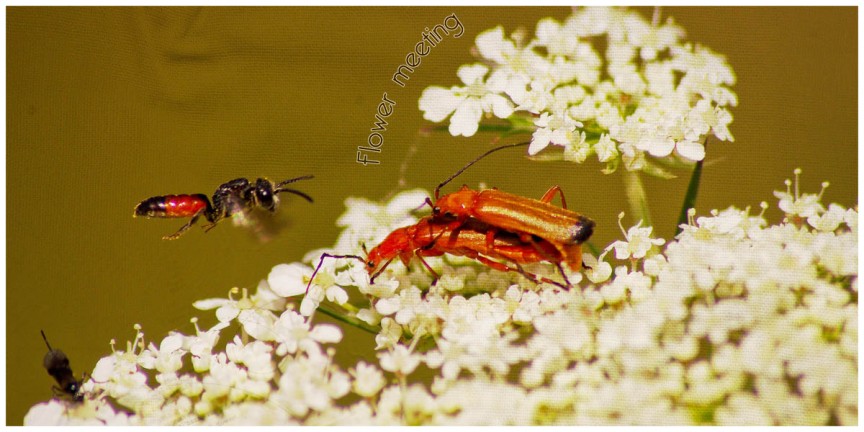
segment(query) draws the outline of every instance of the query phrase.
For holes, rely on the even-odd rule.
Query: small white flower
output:
[[[853,234],[857,234],[858,216],[858,210],[850,208],[846,212],[844,216],[844,221],[851,230]]]
[[[376,350],[393,347],[397,344],[403,335],[403,328],[391,318],[386,317],[381,320],[382,330],[375,336],[376,346]]]
[[[583,265],[587,268],[585,271],[586,275],[591,282],[596,284],[608,280],[612,273],[612,268],[610,264],[604,261],[606,253],[605,251],[598,258],[588,253],[583,253]]]
[[[615,144],[609,136],[608,134],[603,134],[600,138],[598,142],[594,146],[594,150],[597,154],[599,162],[608,162],[615,158],[620,154]]]
[[[239,336],[235,336],[234,340],[226,345],[225,353],[232,362],[246,366],[249,378],[261,381],[268,381],[273,377],[275,372],[273,367],[271,353],[273,349],[271,345],[260,341],[253,341],[247,344],[243,344]]]
[[[655,245],[659,246],[664,244],[666,240],[660,239],[654,239],[650,237],[653,229],[652,227],[641,227],[642,222],[641,220],[634,226],[625,232],[621,222],[623,218],[623,212],[619,216],[619,226],[625,235],[626,241],[617,241],[605,249],[607,251],[614,248],[617,259],[622,260],[631,258],[636,259],[644,258],[649,250]]]
[[[374,396],[383,388],[386,383],[383,373],[379,369],[373,365],[369,365],[362,361],[359,361],[354,370],[349,373],[354,377],[353,388],[354,392],[363,397],[369,398]]]
[[[786,186],[786,192],[776,191],[773,193],[779,200],[779,207],[788,215],[795,216],[799,216],[803,218],[808,218],[812,216],[816,216],[824,212],[824,208],[820,202],[822,194],[827,185],[823,183],[823,187],[819,194],[799,194],[799,177],[801,173],[801,169],[794,169],[795,179],[794,188],[794,195],[790,189],[792,185],[792,181],[787,179],[785,182]]]
[[[227,325],[236,318],[244,327],[245,331],[257,339],[264,340],[269,340],[270,336],[269,332],[275,317],[272,312],[268,309],[274,305],[274,295],[265,284],[259,284],[259,288],[267,288],[263,295],[254,295],[250,297],[246,288],[241,289],[235,288],[230,289],[228,299],[208,299],[194,302],[193,306],[201,310],[207,310],[216,308],[216,315],[220,322]],[[233,298],[238,292],[242,293],[239,301]]]
[[[302,299],[299,311],[302,316],[309,317],[316,311],[326,295],[326,291],[317,285],[313,285]]]
[[[307,284],[312,274],[312,269],[300,263],[293,263],[291,264],[279,264],[273,267],[267,279],[270,288],[277,294],[283,297],[291,297],[305,293]]]
[[[412,373],[420,363],[421,358],[417,355],[411,352],[408,348],[403,345],[397,345],[389,351],[378,354],[380,361],[381,368],[387,371],[403,375],[408,375]]]
[[[242,309],[237,317],[237,321],[242,325],[245,332],[256,339],[264,341],[268,341],[273,340],[273,329],[276,319],[272,312],[258,309]]]
[[[419,101],[420,110],[424,112],[424,118],[434,122],[440,122],[452,114],[449,129],[451,135],[456,136],[463,135],[467,137],[473,136],[477,132],[479,122],[483,114],[490,112],[501,118],[508,118],[513,113],[513,106],[512,102],[500,94],[505,89],[499,80],[490,79],[488,83],[483,80],[489,70],[486,66],[477,64],[461,66],[457,74],[466,87],[453,87],[448,90],[441,87],[428,87],[422,94]]]
[[[529,150],[529,155],[534,155],[551,143],[556,145],[563,146],[569,143],[571,139],[571,133],[578,127],[582,127],[582,123],[572,119],[566,114],[559,114],[551,115],[548,113],[543,113],[540,117],[533,122],[539,128],[534,132],[532,141]]]
[[[553,18],[544,18],[537,23],[536,36],[536,45],[542,46],[546,47],[550,55],[557,56],[571,56],[575,54],[579,41],[578,35],[573,32],[571,28],[563,26]]]
[[[139,359],[139,364],[146,369],[155,369],[161,372],[175,372],[182,367],[182,358],[186,352],[182,349],[184,339],[182,334],[174,333],[163,339],[158,348],[151,343],[149,347],[141,352]]]
[[[63,425],[66,423],[64,417],[66,413],[66,405],[58,399],[53,399],[45,403],[41,403],[34,406],[29,409],[23,420],[24,426],[52,426]]]
[[[530,323],[534,317],[541,315],[540,304],[540,298],[534,291],[524,291],[517,285],[512,285],[507,290],[504,298],[506,306],[506,310],[512,313],[512,321],[522,323]]]
[[[619,279],[627,275],[627,268],[623,266],[620,266],[615,269],[616,278],[611,283],[603,285],[600,290],[600,292],[607,304],[612,304],[621,302],[623,300],[626,293],[626,287]]]
[[[820,216],[816,215],[812,215],[807,218],[808,223],[817,230],[825,232],[832,232],[836,230],[843,221],[846,214],[846,209],[836,204],[830,204],[828,210]]]
[[[316,350],[319,343],[335,343],[341,340],[342,334],[338,327],[328,324],[320,324],[311,329],[306,319],[300,314],[294,311],[288,310],[281,315],[274,326],[274,339],[279,345],[276,353],[283,356],[285,352],[294,354],[298,349],[303,350]]]
[[[193,318],[192,322],[195,326],[196,332],[196,336],[187,336],[184,342],[184,346],[190,353],[193,367],[196,372],[202,372],[208,370],[212,354],[212,350],[218,341],[219,337],[220,331],[230,324],[227,322],[221,322],[205,332],[201,331],[197,323],[197,318]]]

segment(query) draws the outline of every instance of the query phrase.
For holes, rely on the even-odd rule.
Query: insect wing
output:
[[[232,195],[226,198],[226,207],[234,225],[245,228],[251,233],[261,242],[266,242],[270,240],[287,224],[283,218],[277,217],[279,215],[257,208],[250,208],[245,201],[234,195]]]

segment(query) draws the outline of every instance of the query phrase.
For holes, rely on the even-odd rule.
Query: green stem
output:
[[[676,235],[680,234],[682,231],[681,225],[688,223],[688,212],[690,208],[694,208],[699,188],[704,158],[702,160],[698,161],[694,167],[682,207],[676,227]]]
[[[625,189],[631,213],[637,222],[640,218],[643,222],[643,226],[653,226],[647,201],[647,197],[638,171],[631,171],[625,170]]]
[[[347,316],[338,312],[324,304],[320,304],[318,308],[319,311],[337,320],[361,329],[376,335],[382,330],[379,326],[373,326],[355,317]]]

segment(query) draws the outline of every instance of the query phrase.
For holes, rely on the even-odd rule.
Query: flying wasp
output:
[[[286,187],[289,183],[313,178],[312,174],[282,181],[277,184],[265,178],[259,178],[253,183],[245,178],[234,179],[219,186],[212,197],[212,203],[205,194],[191,194],[154,196],[138,203],[134,210],[133,217],[168,218],[192,218],[174,234],[163,236],[165,240],[177,239],[203,216],[209,222],[203,226],[206,232],[213,228],[219,221],[232,216],[238,216],[241,224],[249,224],[248,213],[256,209],[261,209],[275,213],[279,203],[278,193],[285,192],[295,194],[312,203],[313,199],[308,195],[300,191]]]

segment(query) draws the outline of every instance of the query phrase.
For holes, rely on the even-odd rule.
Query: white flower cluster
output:
[[[699,161],[705,157],[704,139],[710,134],[722,141],[734,140],[727,127],[733,119],[727,108],[737,104],[737,96],[728,88],[735,83],[735,75],[723,57],[707,48],[682,41],[686,32],[669,19],[663,24],[652,24],[633,10],[601,7],[588,7],[577,10],[562,23],[547,17],[538,23],[534,39],[525,42],[519,32],[508,38],[500,26],[479,34],[476,39],[476,50],[481,62],[461,66],[456,73],[463,84],[449,88],[434,86],[425,89],[419,101],[419,107],[428,121],[441,122],[450,117],[449,132],[453,135],[474,136],[484,115],[508,120],[515,131],[534,133],[528,151],[532,156],[551,144],[564,147],[563,159],[581,163],[594,154],[606,166],[604,173],[614,172],[622,162],[627,170],[667,176],[664,169],[646,159],[646,154],[661,162],[679,156],[685,161]],[[605,56],[598,54],[598,47],[605,47]]]
[[[427,258],[428,263],[442,276],[436,286],[423,265],[394,263],[371,285],[361,262],[325,258],[307,297],[320,296],[301,315],[287,297],[304,291],[313,268],[300,263],[278,265],[252,296],[234,288],[227,298],[196,302],[198,309],[215,309],[219,324],[192,334],[171,333],[158,344],[146,344],[139,327],[134,342],[99,361],[84,389],[84,402],[54,400],[33,406],[24,424],[409,424],[413,425],[582,424],[857,425],[858,211],[833,204],[823,207],[820,194],[800,194],[796,187],[776,194],[787,219],[770,226],[762,216],[732,207],[690,220],[672,242],[651,237],[651,227],[632,226],[599,257],[584,254],[593,268],[586,276],[571,275],[572,289],[530,282],[518,274],[495,271],[465,258]],[[356,253],[362,243],[375,246],[382,235],[412,218],[394,217],[392,210],[416,208],[425,196],[418,190],[398,195],[385,205],[350,199],[338,245]],[[346,315],[377,327],[378,365],[360,361],[346,371],[334,363],[335,344],[341,342],[341,329],[329,324],[310,324],[314,310],[325,297],[343,306]],[[353,305],[340,293],[359,289],[366,302]],[[535,265],[531,270],[555,278],[553,265]],[[623,264],[613,268],[604,258],[612,250]],[[431,369],[433,380],[425,383],[416,371]],[[304,260],[316,264],[320,251]],[[231,340],[219,349],[219,336]]]

